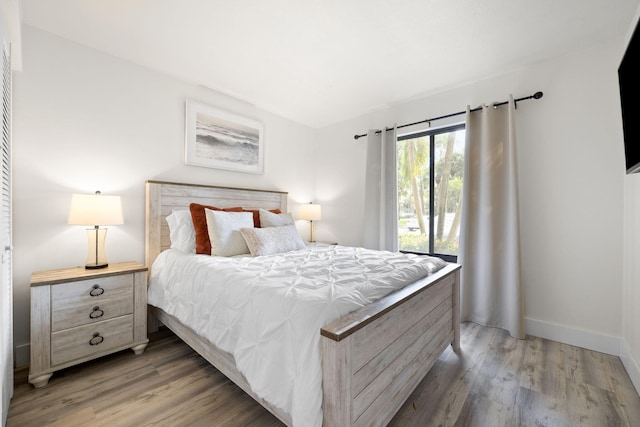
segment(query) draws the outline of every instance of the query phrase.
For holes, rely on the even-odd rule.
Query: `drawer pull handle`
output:
[[[94,284],[91,290],[90,291],[90,295],[93,297],[102,295],[104,293],[104,289],[99,286],[98,284]]]
[[[91,319],[95,319],[103,316],[105,311],[101,310],[98,306],[94,306],[96,307],[93,307],[92,311],[89,315],[89,316]]]
[[[95,333],[94,333],[92,338],[90,339],[89,344],[93,346],[101,344],[104,340],[104,337],[100,336],[98,332],[97,332]]]

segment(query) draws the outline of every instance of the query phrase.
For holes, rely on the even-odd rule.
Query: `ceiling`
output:
[[[90,47],[175,77],[231,95],[263,109],[312,127],[321,127],[413,98],[511,71],[535,62],[625,36],[640,0],[274,0],[22,0],[22,22]]]

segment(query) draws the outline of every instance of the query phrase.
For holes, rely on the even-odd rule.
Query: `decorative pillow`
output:
[[[253,215],[254,227],[256,228],[260,228],[261,226],[261,222],[260,215],[259,213],[260,209],[253,210],[249,209],[242,209],[243,212],[251,212]],[[282,213],[280,209],[274,209],[267,211],[276,214]]]
[[[278,227],[286,225],[293,225],[294,221],[293,217],[291,213],[273,213],[263,209],[259,210],[260,223],[260,227]]]
[[[203,205],[195,203],[191,203],[189,207],[195,232],[195,241],[196,253],[210,255],[211,253],[211,247],[207,225],[207,222],[204,208],[216,211],[237,212],[241,212],[243,211],[241,207],[224,208],[220,208],[212,206]]]
[[[250,252],[244,239],[239,230],[242,228],[253,228],[253,215],[248,212],[228,212],[205,209],[208,231],[212,250],[210,255],[225,256],[231,256],[245,254]]]
[[[287,252],[305,248],[305,244],[299,235],[294,225],[285,225],[287,226],[260,228],[241,228],[240,232],[245,241],[252,256],[259,256]]]
[[[171,247],[185,253],[194,254],[196,250],[196,245],[195,230],[193,225],[192,216],[189,210],[175,210],[168,216],[165,218],[169,227],[169,235],[171,243]]]

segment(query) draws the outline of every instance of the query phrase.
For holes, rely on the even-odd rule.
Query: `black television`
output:
[[[626,173],[629,174],[640,172],[640,32],[637,22],[619,66],[618,71],[623,128],[624,143],[626,167]]]

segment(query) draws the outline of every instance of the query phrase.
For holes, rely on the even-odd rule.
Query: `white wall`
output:
[[[359,245],[362,240],[363,197],[362,193],[365,165],[365,138],[355,142],[352,135],[365,133],[367,129],[413,122],[462,110],[467,106],[505,100],[510,93],[517,97],[529,95],[539,90],[544,92],[544,98],[520,103],[517,110],[517,122],[523,273],[525,291],[527,327],[529,333],[618,355],[622,324],[622,217],[624,164],[617,77],[619,43],[612,43],[532,66],[523,70],[433,95],[365,115],[321,130],[318,139],[323,149],[316,155],[319,175],[316,185],[316,197],[323,205],[323,220],[318,225],[318,239],[334,239],[344,244]]]
[[[124,225],[109,228],[106,251],[109,262],[131,260],[144,261],[144,182],[150,179],[289,191],[289,208],[313,199],[315,175],[308,162],[313,156],[313,131],[233,98],[165,76],[26,26],[23,33],[23,72],[15,73],[14,88],[14,242],[15,323],[16,365],[28,363],[29,320],[29,286],[31,273],[35,271],[84,265],[87,247],[84,227],[66,225],[71,193],[100,190],[106,194],[117,194],[123,197]],[[263,122],[265,130],[265,173],[261,175],[225,171],[183,165],[185,99],[192,99]],[[301,223],[301,233],[307,233],[306,224]]]

